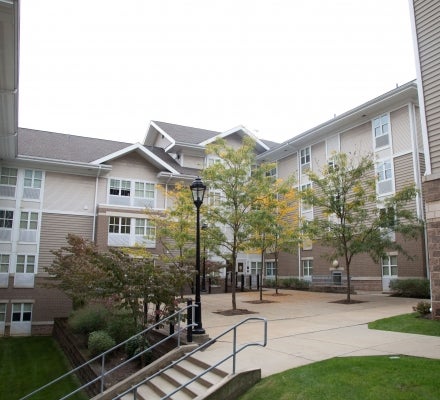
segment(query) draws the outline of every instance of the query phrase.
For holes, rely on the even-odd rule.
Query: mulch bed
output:
[[[216,311],[213,313],[219,314],[225,316],[243,315],[248,314],[254,314],[257,312],[250,311],[246,309],[240,309],[232,310],[234,309],[230,309],[228,310],[222,310]]]
[[[346,298],[342,300],[332,301],[328,303],[346,304],[354,304],[363,303],[366,301],[355,300],[351,299],[349,303]]]
[[[256,304],[271,303],[277,303],[276,301],[266,300],[254,300],[250,301],[244,301],[244,303]]]

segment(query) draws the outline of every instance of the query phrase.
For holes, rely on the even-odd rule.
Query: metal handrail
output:
[[[232,352],[211,366],[163,397],[162,396],[161,400],[167,399],[171,396],[206,374],[233,357],[232,374],[236,374],[236,358],[237,354],[246,348],[252,346],[258,346],[265,347],[267,343],[267,319],[263,317],[249,317],[244,320],[236,324],[222,333],[202,344],[192,351],[186,354],[177,360],[173,361],[168,365],[130,388],[111,399],[113,400],[117,400],[128,394],[133,393],[133,399],[136,399],[138,388],[150,381],[155,377],[172,368],[176,365],[200,351],[216,342],[220,338],[233,330],[233,348]],[[264,321],[264,333],[262,342],[254,342],[246,343],[237,349],[237,328],[251,320]]]
[[[196,327],[196,323],[187,324],[185,327],[181,327],[182,316],[184,312],[191,308],[193,315],[196,304],[190,304],[142,331],[132,336],[128,339],[120,343],[108,350],[66,373],[19,399],[24,400],[31,398],[34,395],[69,376],[90,364],[101,359],[101,374],[95,378],[78,388],[58,400],[64,400],[84,389],[96,382],[101,381],[100,392],[101,394],[105,389],[105,377],[128,363],[148,352],[176,336],[177,336],[177,347],[180,347],[181,343],[180,338],[180,333],[186,330],[186,329]],[[134,356],[128,359],[109,370],[105,372],[105,359],[106,355],[121,347],[131,340],[142,336],[163,324],[167,321],[175,318],[177,315],[177,328],[173,333]]]

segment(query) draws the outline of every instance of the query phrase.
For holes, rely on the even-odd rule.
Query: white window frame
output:
[[[300,160],[301,172],[305,171],[311,168],[311,147],[309,146],[300,150]]]
[[[303,277],[307,278],[311,278],[313,275],[313,260],[312,258],[308,258],[306,259],[302,259],[301,262],[301,266]]]
[[[11,322],[11,323],[18,322],[31,322],[32,320],[33,303],[12,303]],[[18,314],[19,318],[17,320],[17,316]]]
[[[152,182],[146,181],[125,179],[113,177],[108,179],[108,204],[141,208],[155,208],[156,194],[156,184]]]
[[[0,274],[2,273],[9,274],[10,268],[10,262],[11,258],[10,254],[0,254]],[[6,265],[6,269],[5,271],[5,267]]]
[[[377,188],[377,192],[380,197],[387,194],[394,193],[394,172],[392,158],[380,160],[376,164]]]
[[[39,200],[43,184],[43,171],[30,169],[24,169],[23,194],[23,198],[29,200]]]
[[[0,169],[0,185],[2,185],[16,187],[17,184],[18,170],[17,168],[9,167],[2,166]],[[15,174],[13,173],[15,170]]]
[[[384,148],[390,146],[391,140],[391,132],[390,115],[388,112],[377,117],[372,120],[372,126],[373,134],[375,149]]]
[[[11,242],[12,236],[12,230],[14,222],[14,211],[12,210],[4,209],[0,209],[0,242]]]
[[[382,263],[381,261],[382,267],[382,276],[389,277],[397,277],[398,275],[398,268],[397,255],[387,255],[382,258]],[[385,274],[385,268],[389,269],[388,270],[388,274]]]
[[[313,206],[304,202],[305,201],[301,200],[301,214],[310,213],[312,210],[313,212]],[[310,188],[311,190],[312,186],[312,183],[310,182],[308,182],[300,185],[300,190],[303,191]]]
[[[37,233],[39,226],[40,217],[39,212],[35,211],[27,210],[29,211],[22,211],[20,214],[19,239],[20,242],[33,243],[37,242]]]
[[[125,235],[129,235],[131,231],[131,217],[111,216],[109,218],[109,224],[108,233],[111,234]]]
[[[266,278],[272,278],[276,276],[276,267],[275,260],[269,260],[265,261],[265,267],[266,275],[265,273]]]
[[[149,220],[145,218],[135,218],[135,227],[134,231],[135,233],[135,242],[142,244],[149,248],[155,247],[156,243],[156,228],[154,224]]]
[[[261,271],[262,264],[261,261],[250,261],[250,271],[251,275],[260,275]]]

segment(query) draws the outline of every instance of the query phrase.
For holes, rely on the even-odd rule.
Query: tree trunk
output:
[[[351,288],[350,269],[350,262],[346,256],[346,265],[347,283],[347,303],[350,303],[351,301]]]
[[[232,280],[232,286],[231,290],[232,298],[232,310],[236,310],[237,309],[236,304],[236,273],[235,269],[236,263],[236,255],[234,252],[232,255],[232,264],[231,268]]]

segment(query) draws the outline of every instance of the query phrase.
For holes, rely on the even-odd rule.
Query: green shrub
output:
[[[390,288],[394,293],[395,297],[396,296],[415,298],[430,298],[430,283],[428,279],[419,279],[414,278],[410,279],[398,279],[390,281]]]
[[[417,312],[422,316],[425,316],[431,313],[431,303],[426,301],[419,301],[416,306],[413,307],[413,310]]]
[[[68,322],[73,332],[77,333],[88,334],[94,331],[102,330],[106,328],[107,324],[107,319],[109,315],[109,311],[105,307],[98,305],[90,305],[85,307],[78,310],[74,311],[70,317]]]
[[[128,360],[129,359],[139,354],[150,347],[148,340],[144,336],[140,335],[133,338],[128,341],[125,346],[125,349]],[[151,351],[147,351],[149,352],[144,353],[140,358],[141,365],[144,366],[150,363],[152,359],[152,355]]]
[[[137,333],[137,329],[134,323],[133,319],[132,314],[125,310],[121,310],[113,313],[109,316],[107,326],[107,331],[110,335],[117,343],[121,343]]]
[[[116,345],[115,340],[105,331],[101,330],[99,331],[95,331],[90,334],[88,340],[88,347],[91,357],[98,355],[108,350]]]

